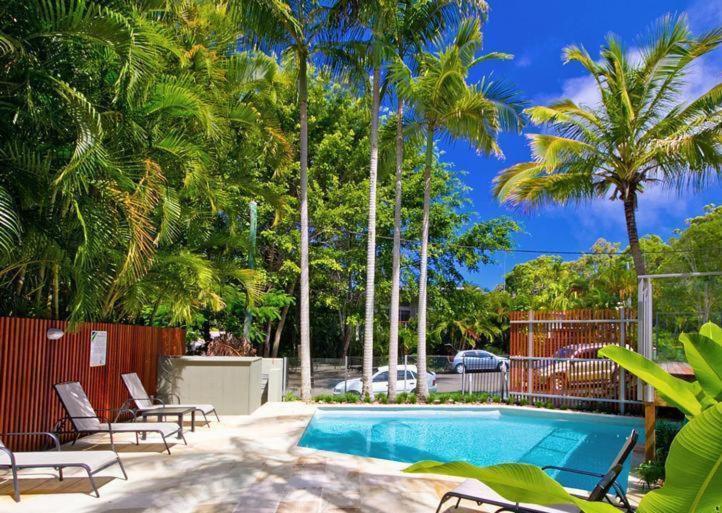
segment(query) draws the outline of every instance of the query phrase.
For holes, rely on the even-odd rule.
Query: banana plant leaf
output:
[[[659,395],[668,403],[676,407],[690,419],[702,412],[703,406],[697,396],[694,384],[672,376],[655,363],[636,353],[620,346],[608,345],[600,350],[599,354],[612,360],[625,369],[656,389]]]
[[[465,462],[442,463],[434,461],[421,461],[405,469],[404,472],[415,473],[430,473],[475,479],[481,481],[503,497],[513,503],[525,503],[545,506],[552,505],[574,505],[585,513],[619,513],[619,510],[608,504],[599,502],[591,502],[575,497],[568,492],[557,482],[538,467],[532,465],[519,463],[503,464],[485,467],[478,467]]]
[[[722,345],[704,335],[691,333],[693,334],[682,334],[679,339],[683,344],[687,361],[693,368],[696,376],[704,392],[718,401],[722,400]]]
[[[722,346],[722,329],[717,324],[710,322],[706,322],[700,329],[700,334],[711,339],[718,344]]]
[[[641,500],[637,513],[715,513],[722,507],[722,402],[706,410],[686,424],[672,442],[666,464],[666,481],[662,488],[649,493]]]

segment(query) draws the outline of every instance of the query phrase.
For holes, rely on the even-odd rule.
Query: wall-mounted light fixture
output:
[[[62,329],[56,328],[49,328],[46,333],[46,336],[48,340],[54,341],[58,340],[64,336],[64,332]]]

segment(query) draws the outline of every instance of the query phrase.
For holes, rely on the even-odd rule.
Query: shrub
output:
[[[638,466],[636,470],[640,477],[646,484],[648,488],[658,485],[665,477],[665,471],[664,464],[658,460],[650,460]]]
[[[283,397],[283,401],[289,402],[296,401],[300,401],[300,398],[295,394],[291,391],[287,391]]]

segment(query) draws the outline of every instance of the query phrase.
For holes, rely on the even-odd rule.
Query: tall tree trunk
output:
[[[281,338],[290,305],[286,305],[283,310],[274,334],[274,338],[271,351],[271,358],[277,358],[279,350]]]
[[[263,349],[263,357],[268,358],[270,355],[270,343],[272,328],[272,322],[269,320],[267,323]]]
[[[342,352],[342,358],[346,358],[348,355],[348,353],[353,332],[352,326],[345,326],[344,329],[343,345]]]
[[[404,144],[403,137],[403,116],[404,104],[402,98],[397,98],[397,105],[396,144],[395,150],[396,156],[394,220],[393,247],[392,256],[392,271],[389,339],[389,363],[388,398],[390,402],[395,401],[396,393],[398,354],[399,308],[400,295],[401,229],[402,187],[403,157]]]
[[[427,289],[428,242],[429,234],[430,200],[431,173],[433,164],[434,138],[434,126],[429,126],[427,136],[426,160],[424,170],[424,191],[422,225],[422,235],[420,261],[418,316],[417,367],[417,395],[420,399],[425,401],[429,395],[427,379],[426,348]]]
[[[301,373],[301,398],[308,403],[311,399],[310,323],[309,310],[310,297],[309,286],[309,230],[308,207],[308,128],[307,105],[308,98],[307,83],[307,54],[304,47],[298,51],[299,63],[299,85],[300,139],[300,187],[301,243],[300,294],[300,351]]]
[[[368,230],[367,249],[367,270],[365,316],[365,324],[363,358],[363,379],[362,396],[372,396],[372,383],[373,351],[375,274],[376,247],[375,243],[376,235],[376,199],[378,156],[378,124],[380,97],[380,66],[376,65],[373,70],[371,127],[370,138],[371,153],[370,158]]]
[[[638,230],[637,231],[635,208],[636,210],[636,193],[630,192],[624,196],[623,200],[626,223],[631,252],[637,276],[646,274],[646,267],[639,243]]]

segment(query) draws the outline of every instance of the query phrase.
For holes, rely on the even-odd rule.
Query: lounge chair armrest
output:
[[[134,422],[136,420],[137,416],[134,410],[128,408],[124,408],[115,408],[97,409],[96,412],[105,412],[109,413],[116,412],[115,421],[117,421],[121,414],[125,413],[129,413],[132,417]],[[104,421],[105,420],[109,422],[109,417],[105,417]]]
[[[164,397],[167,399],[174,398],[177,400],[176,404],[180,404],[181,403],[180,396],[177,394],[172,393],[168,393],[166,394],[160,394],[156,396],[151,397],[155,400],[156,399],[160,400],[159,397]],[[173,401],[167,401],[171,404],[173,404]]]
[[[600,478],[604,477],[604,474],[595,473],[577,469],[565,467],[551,466],[545,466],[541,469],[545,471],[548,470],[554,470],[583,475]]]
[[[49,432],[12,432],[10,433],[5,433],[2,435],[3,437],[16,436],[24,436],[43,435],[48,437],[52,440],[56,450],[60,451],[60,443],[59,439],[55,433]]]
[[[9,455],[10,463],[10,467],[15,467],[16,463],[13,451],[6,447],[2,446],[0,446],[0,452],[4,452]]]

